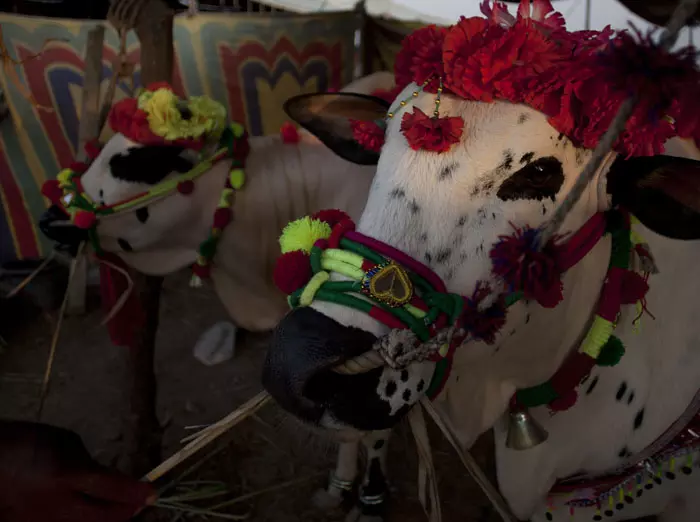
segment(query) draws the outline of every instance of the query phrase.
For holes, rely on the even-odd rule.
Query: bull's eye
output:
[[[497,193],[497,197],[502,200],[516,200],[520,199],[533,200],[541,200],[549,197],[553,202],[564,181],[564,176],[561,162],[553,157],[544,157],[533,161],[516,172],[503,182]]]

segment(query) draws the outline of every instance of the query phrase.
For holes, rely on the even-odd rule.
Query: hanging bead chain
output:
[[[405,107],[408,102],[413,98],[417,97],[424,88],[434,77],[430,77],[417,89],[412,92],[411,96],[410,96],[399,102],[401,108]],[[440,77],[440,86],[438,90],[438,101],[437,105],[439,105],[439,98],[442,91],[442,80]],[[387,118],[389,119],[393,118],[395,114],[394,112],[387,112]]]

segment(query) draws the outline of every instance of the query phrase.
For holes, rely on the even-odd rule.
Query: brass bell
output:
[[[546,441],[548,437],[548,433],[529,413],[526,409],[517,408],[510,411],[506,445],[509,449],[518,450],[524,450],[532,448]]]

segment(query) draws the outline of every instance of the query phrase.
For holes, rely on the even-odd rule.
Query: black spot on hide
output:
[[[635,395],[634,391],[631,391],[628,398],[627,404],[629,405],[633,402]]]
[[[441,169],[438,179],[441,181],[443,181],[449,178],[451,178],[454,172],[458,167],[458,163],[451,163]]]
[[[522,124],[526,122],[529,118],[529,115],[525,113],[521,113],[518,118],[517,122],[518,124]]]
[[[616,399],[618,402],[621,401],[625,394],[627,390],[627,383],[623,381],[619,387],[617,392],[616,395]]]
[[[145,224],[149,218],[149,214],[148,207],[141,207],[135,211],[136,216],[139,222],[143,223]]]
[[[586,395],[590,395],[593,392],[597,385],[599,381],[599,377],[595,376],[589,385],[586,391]]]
[[[634,419],[634,421],[633,425],[635,430],[637,430],[642,426],[644,418],[645,411],[643,407],[641,410],[639,410]]]
[[[121,249],[126,252],[133,252],[133,248],[132,247],[128,241],[122,238],[118,238],[117,241],[118,244]]]
[[[415,199],[412,199],[409,205],[409,208],[412,214],[414,215],[420,212],[421,208],[420,207]]]
[[[405,402],[409,402],[411,400],[411,396],[412,394],[410,389],[405,389],[407,390],[404,390],[402,397]]]
[[[422,392],[425,386],[425,381],[423,380],[421,380],[418,384],[416,389],[418,393]]]
[[[399,199],[404,198],[406,194],[404,190],[399,188],[394,188],[389,194],[389,196],[393,199]]]
[[[467,222],[468,221],[468,217],[465,215],[463,216],[461,216],[457,222],[457,226],[460,227],[464,226]]]
[[[110,170],[113,177],[122,181],[134,183],[142,183],[150,185],[157,184],[173,172],[182,173],[190,171],[193,167],[192,163],[179,155],[183,151],[181,147],[159,145],[155,146],[133,147],[122,153],[114,155],[109,161]]]
[[[513,151],[509,149],[505,151],[504,152],[504,159],[502,163],[499,167],[499,170],[504,170],[508,171],[512,169],[514,158]]]
[[[409,374],[407,370],[403,369],[405,370],[402,370],[400,376],[400,380],[403,382],[407,382],[409,378]]]
[[[524,154],[523,155],[519,161],[522,164],[526,164],[530,163],[533,160],[535,152],[529,152]]]
[[[384,446],[385,445],[385,441],[382,439],[380,439],[376,441],[373,447],[377,451],[381,450]]]
[[[553,157],[544,157],[530,163],[516,172],[503,182],[497,191],[497,197],[503,201],[512,200],[542,200],[549,197],[553,202],[564,181],[564,175],[561,162]]]
[[[386,385],[386,387],[385,392],[387,397],[392,397],[395,393],[397,390],[397,384],[393,381],[389,381]]]
[[[451,256],[453,250],[449,248],[445,248],[438,251],[436,255],[436,259],[437,263],[442,264],[446,262]]]

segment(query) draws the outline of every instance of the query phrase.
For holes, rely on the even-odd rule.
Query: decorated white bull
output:
[[[285,298],[272,283],[274,261],[279,252],[277,240],[281,226],[289,220],[329,206],[346,207],[351,215],[359,216],[375,170],[376,152],[365,152],[365,167],[340,159],[309,133],[288,127],[280,135],[248,138],[241,125],[225,126],[225,108],[207,97],[177,98],[166,85],[154,85],[138,97],[117,102],[109,115],[114,135],[101,150],[92,150],[92,164],[67,170],[45,186],[44,193],[55,204],[43,217],[41,227],[50,238],[69,243],[89,238],[111,267],[120,262],[111,252],[136,269],[150,275],[165,275],[193,264],[197,280],[210,276],[216,291],[236,325],[254,332],[272,328],[288,309]],[[393,88],[393,74],[376,73],[349,84],[343,91],[367,94]],[[75,226],[66,226],[69,214]]]
[[[695,301],[700,292],[696,270],[700,252],[700,158],[695,147],[678,139],[700,135],[697,93],[700,77],[692,52],[663,53],[647,39],[612,30],[568,32],[548,0],[523,1],[514,17],[502,3],[482,3],[484,17],[465,18],[450,28],[422,28],[406,38],[397,60],[396,79],[402,90],[383,119],[372,121],[360,115],[373,112],[372,102],[356,97],[353,120],[333,111],[334,95],[297,97],[287,105],[296,120],[344,157],[352,158],[354,142],[377,148],[376,137],[386,133],[376,173],[362,217],[356,224],[338,211],[290,223],[280,240],[284,255],[277,261],[294,309],[278,324],[266,363],[263,383],[279,404],[300,419],[335,432],[347,442],[372,433],[369,464],[360,495],[360,518],[380,515],[386,491],[382,470],[386,432],[426,394],[465,450],[485,431],[494,428],[499,488],[518,519],[558,521],[626,520],[657,513],[664,522],[700,521],[700,432],[697,414],[700,403],[700,332]],[[639,105],[583,196],[572,206],[554,239],[543,239],[543,228],[565,199],[625,98],[638,92]],[[350,489],[356,469],[354,445],[346,442],[328,493]],[[663,154],[665,142],[676,148]]]

